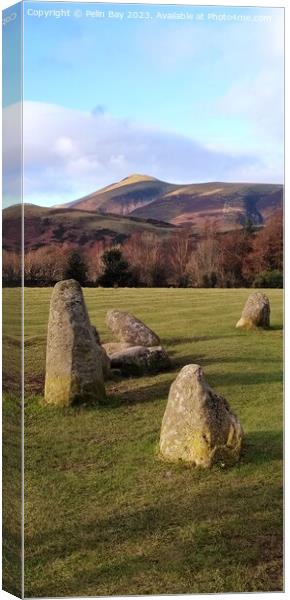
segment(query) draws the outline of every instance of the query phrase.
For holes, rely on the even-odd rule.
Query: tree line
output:
[[[73,248],[67,244],[51,246],[27,251],[24,256],[24,280],[26,286],[50,286],[62,279],[74,278],[84,286],[125,287],[283,287],[283,223],[282,212],[278,211],[263,228],[255,229],[249,221],[243,229],[222,233],[217,230],[214,223],[206,223],[203,230],[197,235],[185,228],[178,231],[165,240],[151,233],[134,234],[121,245],[115,245],[108,241],[99,242],[91,247],[85,247],[81,250]],[[15,253],[3,250],[3,286],[20,286],[21,278],[21,268],[19,256]]]

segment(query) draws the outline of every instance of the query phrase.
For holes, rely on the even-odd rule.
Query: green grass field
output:
[[[39,596],[274,591],[282,590],[283,483],[282,478],[283,423],[282,368],[282,290],[267,290],[271,303],[271,331],[241,332],[234,328],[250,290],[140,289],[86,289],[85,296],[91,320],[98,329],[104,342],[112,339],[105,325],[105,312],[112,307],[128,310],[143,320],[159,334],[172,359],[172,371],[158,375],[107,383],[108,402],[100,408],[59,409],[42,406],[45,359],[46,332],[51,289],[28,289],[25,293],[25,354],[27,391],[25,424],[25,596]],[[216,391],[224,395],[240,418],[246,434],[241,462],[231,469],[202,470],[163,463],[156,456],[160,427],[170,385],[181,367],[192,362],[202,365],[209,383]]]

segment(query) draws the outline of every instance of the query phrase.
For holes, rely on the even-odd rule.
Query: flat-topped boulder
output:
[[[105,397],[101,350],[91,326],[81,287],[77,281],[72,279],[58,282],[53,289],[50,305],[47,341],[45,391],[45,403],[63,406],[78,404],[95,404],[104,401]]]
[[[182,368],[170,389],[168,401],[162,423],[160,441],[160,456],[164,459],[171,462],[182,462],[207,468],[216,463],[226,466],[232,465],[239,460],[243,435],[242,427],[236,415],[232,412],[228,403],[223,397],[215,393],[206,382],[202,368],[194,363]]]
[[[158,346],[160,345],[160,339],[151,329],[133,315],[127,312],[116,310],[111,310],[107,312],[106,322],[109,329],[120,342],[128,344],[131,346],[143,346],[147,347]]]
[[[270,327],[270,303],[268,297],[264,293],[258,292],[253,292],[248,298],[243,309],[241,317],[235,326],[238,328],[253,329],[259,327],[266,329]]]
[[[168,369],[170,366],[170,361],[167,352],[160,346],[155,347],[133,346],[134,347],[127,348],[115,353],[110,356],[111,364],[111,368],[120,370],[121,374],[126,376],[156,373]]]

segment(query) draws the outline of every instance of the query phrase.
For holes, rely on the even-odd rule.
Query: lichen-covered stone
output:
[[[47,343],[45,391],[45,403],[63,406],[67,406],[75,404],[96,404],[105,400],[105,393],[102,368],[102,360],[100,348],[97,344],[92,329],[80,285],[74,279],[57,282],[53,290],[50,304]]]
[[[259,292],[251,293],[247,300],[240,319],[235,326],[238,328],[252,329],[258,327],[265,328],[265,329],[270,327],[270,303],[268,297],[264,293]]]
[[[195,364],[189,364],[182,369],[171,386],[167,405],[162,422],[160,441],[160,454],[163,459],[173,462],[181,461],[195,466],[210,467],[216,463],[228,466],[238,461],[240,455],[243,431],[238,419],[231,410],[228,403],[223,397],[216,394],[206,383],[203,372],[200,366]]]
[[[160,339],[154,332],[141,321],[131,314],[129,313],[117,310],[110,310],[107,314],[106,321],[107,325],[111,331],[117,338],[121,342],[127,343],[131,346],[143,346],[148,347],[160,345]]]
[[[160,346],[155,347],[133,346],[134,347],[127,348],[110,356],[112,369],[119,369],[122,375],[128,376],[131,375],[140,375],[148,373],[157,373],[170,367],[170,361],[167,352]]]

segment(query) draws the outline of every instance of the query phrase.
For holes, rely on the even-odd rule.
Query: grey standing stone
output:
[[[205,381],[204,374],[200,366],[195,364],[189,364],[182,369],[171,386],[167,405],[162,422],[160,441],[160,456],[166,460],[173,462],[181,461],[190,464],[207,468],[216,463],[228,466],[238,461],[240,455],[243,431],[238,419],[231,410],[227,401],[212,390]]]
[[[247,300],[240,319],[235,326],[238,328],[252,329],[258,327],[265,328],[265,329],[270,327],[270,303],[268,297],[264,293],[259,292],[251,293]]]
[[[121,342],[123,342],[132,346],[143,346],[148,347],[160,345],[160,339],[154,332],[141,321],[131,314],[129,313],[117,310],[110,310],[107,314],[106,321],[107,325],[111,331],[117,338]]]
[[[46,362],[45,397],[45,403],[63,406],[67,406],[75,404],[96,404],[105,400],[105,394],[101,353],[93,333],[83,296],[81,287],[77,281],[72,279],[58,282],[53,289],[50,305],[48,328]]]

